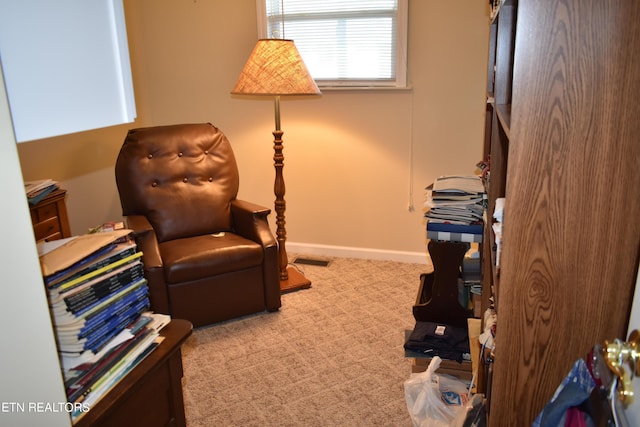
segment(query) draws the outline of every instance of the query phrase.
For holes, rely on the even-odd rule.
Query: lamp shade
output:
[[[258,95],[298,95],[321,94],[320,90],[311,76],[293,41],[282,39],[262,39],[257,42],[252,53],[244,67],[231,93],[235,94]]]

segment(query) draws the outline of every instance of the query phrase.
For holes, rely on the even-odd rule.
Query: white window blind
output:
[[[406,87],[406,60],[407,0],[257,0],[260,38],[284,38],[293,40],[317,84],[322,87],[340,86],[355,87],[385,86]]]

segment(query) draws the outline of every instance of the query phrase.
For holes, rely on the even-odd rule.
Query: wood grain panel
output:
[[[497,347],[490,426],[530,425],[575,361],[586,354],[595,343],[625,335],[639,259],[640,229],[637,214],[640,210],[640,86],[638,53],[640,49],[640,2],[632,0],[609,2],[594,0],[544,1],[519,1],[514,72],[511,126],[506,192]]]

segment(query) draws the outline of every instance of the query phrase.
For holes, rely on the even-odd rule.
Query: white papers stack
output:
[[[464,225],[482,224],[486,195],[484,186],[480,177],[474,175],[464,176],[452,175],[437,178],[427,195],[427,200],[425,204],[427,211],[425,215],[429,222]]]

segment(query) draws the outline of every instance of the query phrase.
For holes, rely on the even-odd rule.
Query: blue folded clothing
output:
[[[444,232],[454,233],[469,234],[483,234],[483,224],[474,224],[466,225],[427,221],[427,231]]]

